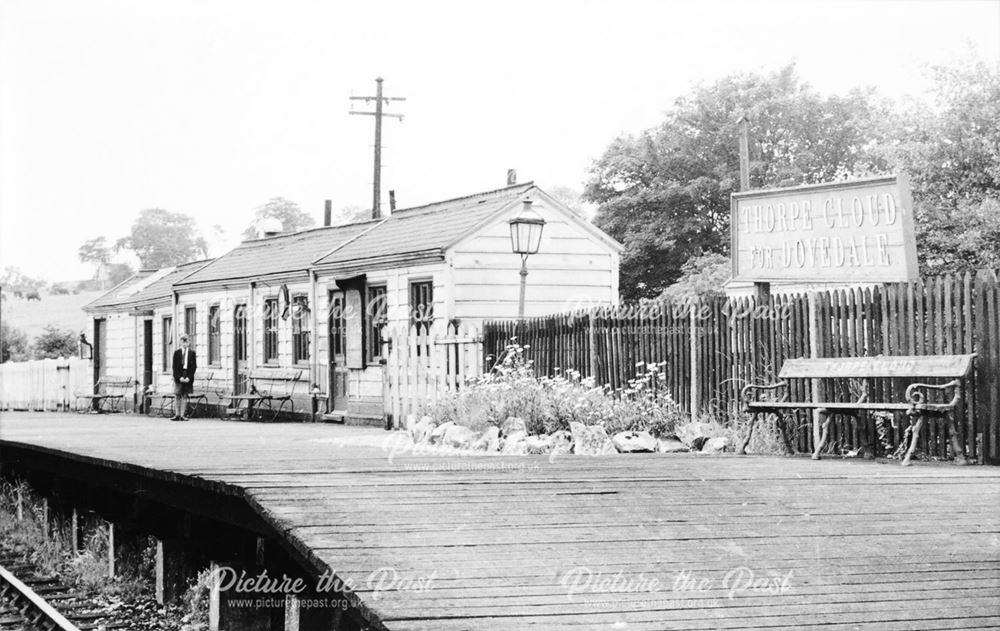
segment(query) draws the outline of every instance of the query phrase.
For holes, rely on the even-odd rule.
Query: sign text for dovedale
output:
[[[917,269],[911,198],[908,182],[903,176],[892,176],[865,180],[746,192],[733,194],[731,203],[733,274],[735,279],[755,281],[868,281],[872,282],[903,281],[917,278]]]

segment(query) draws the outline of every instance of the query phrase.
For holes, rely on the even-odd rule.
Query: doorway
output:
[[[329,391],[331,395],[332,410],[338,412],[347,412],[347,383],[348,371],[346,367],[346,332],[345,301],[344,292],[340,290],[333,290],[328,293],[330,309],[328,321],[329,331]]]
[[[246,304],[238,304],[234,310],[234,333],[233,346],[234,350],[233,381],[235,394],[245,394],[248,380],[248,335],[246,309]]]
[[[142,410],[144,413],[148,412],[147,408],[148,402],[146,394],[153,382],[153,322],[150,318],[143,321],[143,366],[142,379],[143,391],[142,400]]]

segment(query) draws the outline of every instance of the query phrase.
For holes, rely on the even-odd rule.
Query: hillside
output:
[[[44,327],[51,324],[61,329],[67,329],[76,332],[87,331],[88,339],[93,336],[88,327],[88,319],[81,307],[102,295],[104,291],[84,291],[77,294],[55,295],[42,292],[40,301],[29,301],[8,295],[2,306],[2,317],[3,321],[24,331],[32,340],[43,332]]]

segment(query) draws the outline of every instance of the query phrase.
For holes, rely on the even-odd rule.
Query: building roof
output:
[[[461,238],[483,221],[518,200],[534,187],[532,181],[505,188],[396,211],[369,230],[315,260],[315,265],[325,267],[346,264],[356,265],[362,263],[420,253],[441,252]]]
[[[377,220],[338,226],[316,228],[278,236],[248,241],[195,272],[175,283],[179,286],[245,279],[268,275],[302,272],[309,270],[314,259],[330,251],[378,224]]]
[[[173,284],[213,261],[208,259],[155,270],[143,270],[84,307],[85,311],[96,311],[126,307],[133,308],[156,304],[171,299]]]
[[[103,308],[113,307],[124,303],[128,297],[138,291],[146,284],[143,282],[156,272],[156,270],[148,270],[141,270],[120,283],[89,303],[83,306],[84,311],[99,310]]]

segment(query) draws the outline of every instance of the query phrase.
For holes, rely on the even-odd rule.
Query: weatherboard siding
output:
[[[617,281],[618,253],[609,245],[591,233],[563,212],[549,206],[543,201],[536,201],[533,207],[546,221],[538,254],[529,257],[525,304],[525,314],[531,317],[617,302]],[[520,256],[511,252],[509,220],[522,209],[518,206],[453,247],[447,256],[453,278],[454,316],[467,323],[476,323],[490,319],[508,319],[517,317],[520,283]]]

